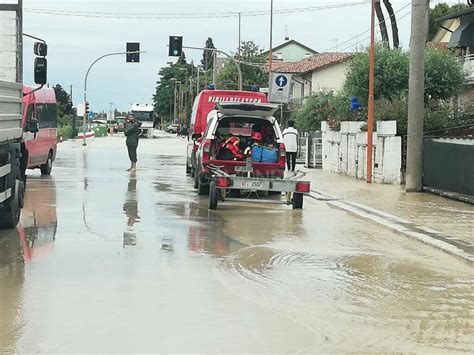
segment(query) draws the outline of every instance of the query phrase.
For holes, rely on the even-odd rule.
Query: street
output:
[[[377,352],[472,352],[474,344],[474,275],[472,266],[453,256],[330,206],[324,201],[306,198],[304,210],[293,210],[288,206],[240,202],[220,205],[217,211],[208,211],[208,198],[197,196],[191,178],[185,175],[186,140],[182,138],[141,139],[138,151],[138,170],[135,174],[126,172],[129,163],[123,136],[91,139],[85,148],[74,139],[60,144],[51,177],[41,177],[39,171],[30,171],[21,222],[16,231],[1,231],[0,244],[0,352],[121,352],[266,353]]]

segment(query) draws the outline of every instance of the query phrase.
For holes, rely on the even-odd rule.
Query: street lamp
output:
[[[174,86],[174,102],[173,100],[174,106],[174,115],[173,119],[175,119],[177,116],[177,112],[176,97],[177,91],[176,84],[179,84],[178,95],[181,90],[181,81],[179,81],[175,78],[171,78],[170,81],[172,81],[175,83]],[[178,111],[178,115],[179,117],[179,113]],[[178,97],[179,99],[179,96]]]

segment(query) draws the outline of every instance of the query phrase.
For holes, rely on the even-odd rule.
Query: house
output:
[[[273,71],[284,73],[293,74],[290,90],[290,94],[295,102],[302,102],[304,98],[310,96],[312,93],[324,90],[331,91],[338,91],[342,89],[346,77],[346,73],[348,66],[348,61],[354,55],[350,53],[325,52],[316,54],[310,57],[294,63],[279,64]]]
[[[273,59],[277,62],[296,62],[309,57],[318,53],[311,48],[306,46],[295,40],[288,40],[272,49],[272,55]],[[262,52],[262,56],[263,55],[268,57],[270,51]]]
[[[462,62],[467,75],[467,88],[466,92],[460,99],[463,101],[474,102],[474,5],[469,8],[439,18],[435,21],[439,24],[440,28],[430,45],[437,48],[445,47],[458,53]]]

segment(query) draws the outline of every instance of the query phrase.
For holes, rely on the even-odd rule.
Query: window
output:
[[[39,121],[39,129],[46,128],[57,128],[57,106],[54,104],[36,104],[36,111],[37,115],[36,116]]]
[[[31,120],[35,118],[34,111],[34,105],[32,104],[28,106],[26,118],[27,121]]]

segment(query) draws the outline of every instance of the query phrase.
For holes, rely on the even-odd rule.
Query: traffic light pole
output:
[[[86,112],[87,94],[87,82],[90,70],[96,63],[106,57],[120,55],[134,54],[141,53],[146,53],[146,51],[135,51],[133,52],[115,52],[106,54],[94,60],[87,70],[84,81],[84,106],[83,127],[83,146],[87,145],[86,140],[86,136],[87,116],[88,112]]]
[[[239,91],[242,91],[242,72],[240,66],[240,65],[233,57],[226,53],[220,50],[213,48],[206,48],[196,47],[186,46],[182,46],[182,48],[188,49],[201,50],[214,52],[223,54],[231,60],[237,68],[239,77],[238,88],[239,86]]]

